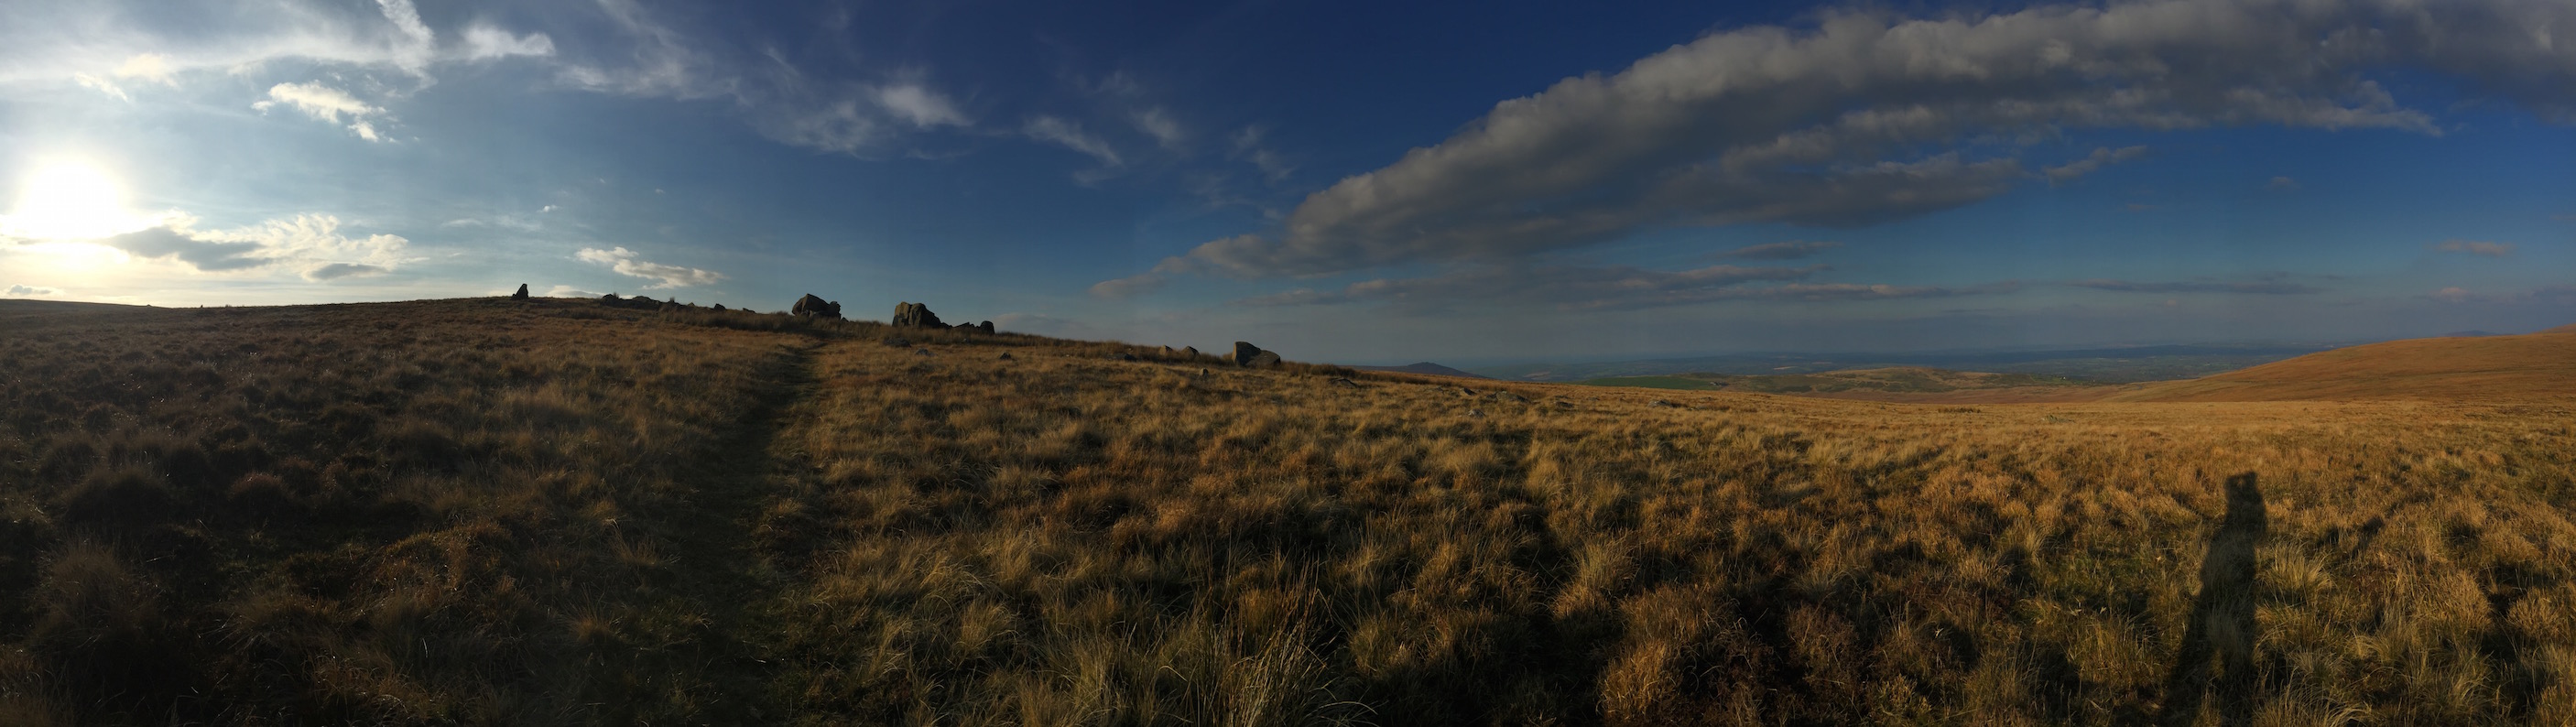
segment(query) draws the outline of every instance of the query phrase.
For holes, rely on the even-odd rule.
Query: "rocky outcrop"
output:
[[[996,332],[994,325],[990,320],[980,322],[971,328],[976,332],[983,334],[990,335]]]
[[[1191,358],[1195,358],[1201,355],[1199,351],[1193,347],[1184,347],[1181,352],[1184,357]]]
[[[526,300],[531,296],[527,284],[521,283],[511,296],[513,299]]]
[[[809,293],[798,299],[789,310],[792,315],[837,319],[842,318],[841,308],[840,304]]]
[[[1237,366],[1249,368],[1269,368],[1280,364],[1282,360],[1275,352],[1266,351],[1248,342],[1238,341],[1234,343],[1234,352],[1229,360]]]
[[[902,302],[896,309],[890,324],[897,326],[933,328],[949,328],[925,304]]]

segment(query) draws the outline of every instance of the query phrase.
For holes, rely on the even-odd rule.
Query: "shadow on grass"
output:
[[[2183,644],[2167,681],[2161,724],[2184,725],[2195,722],[2210,691],[2217,691],[2222,725],[2250,724],[2254,712],[2256,679],[2252,649],[2255,633],[2256,545],[2266,533],[2267,522],[2263,497],[2255,474],[2250,472],[2230,477],[2226,485],[2229,506],[2219,529],[2212,537],[2201,570],[2201,588],[2188,624]],[[2213,655],[2220,663],[2216,672],[2211,671]]]

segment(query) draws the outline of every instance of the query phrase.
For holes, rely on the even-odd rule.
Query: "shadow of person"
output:
[[[2255,704],[2256,679],[2252,648],[2256,633],[2255,612],[2256,546],[2267,530],[2265,504],[2254,472],[2231,476],[2226,484],[2228,508],[2218,531],[2212,535],[2200,573],[2201,587],[2174,667],[2167,680],[2161,724],[2186,725],[2196,721],[2209,691],[2216,689],[2222,725],[2250,724]],[[2213,673],[2213,655],[2218,667]]]

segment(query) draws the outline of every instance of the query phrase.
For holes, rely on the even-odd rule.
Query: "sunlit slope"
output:
[[[2464,401],[2493,401],[2576,395],[2576,325],[2527,335],[2462,338],[2410,339],[2336,349],[2228,373],[2157,385],[2110,398],[2115,401],[2170,402],[2389,399],[2430,399]]]

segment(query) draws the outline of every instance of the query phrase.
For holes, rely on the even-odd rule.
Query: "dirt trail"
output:
[[[689,642],[670,645],[677,666],[697,672],[701,679],[692,685],[692,724],[771,724],[787,717],[767,694],[775,660],[766,656],[775,624],[756,610],[776,598],[777,581],[763,576],[753,533],[765,505],[778,496],[776,485],[782,464],[772,450],[800,403],[817,391],[813,366],[822,341],[801,341],[765,365],[763,375],[775,381],[739,427],[727,436],[713,457],[696,465],[690,474],[687,516],[671,519],[662,533],[673,548],[667,559],[669,582],[653,584],[678,600],[678,609],[704,617],[689,630]]]

